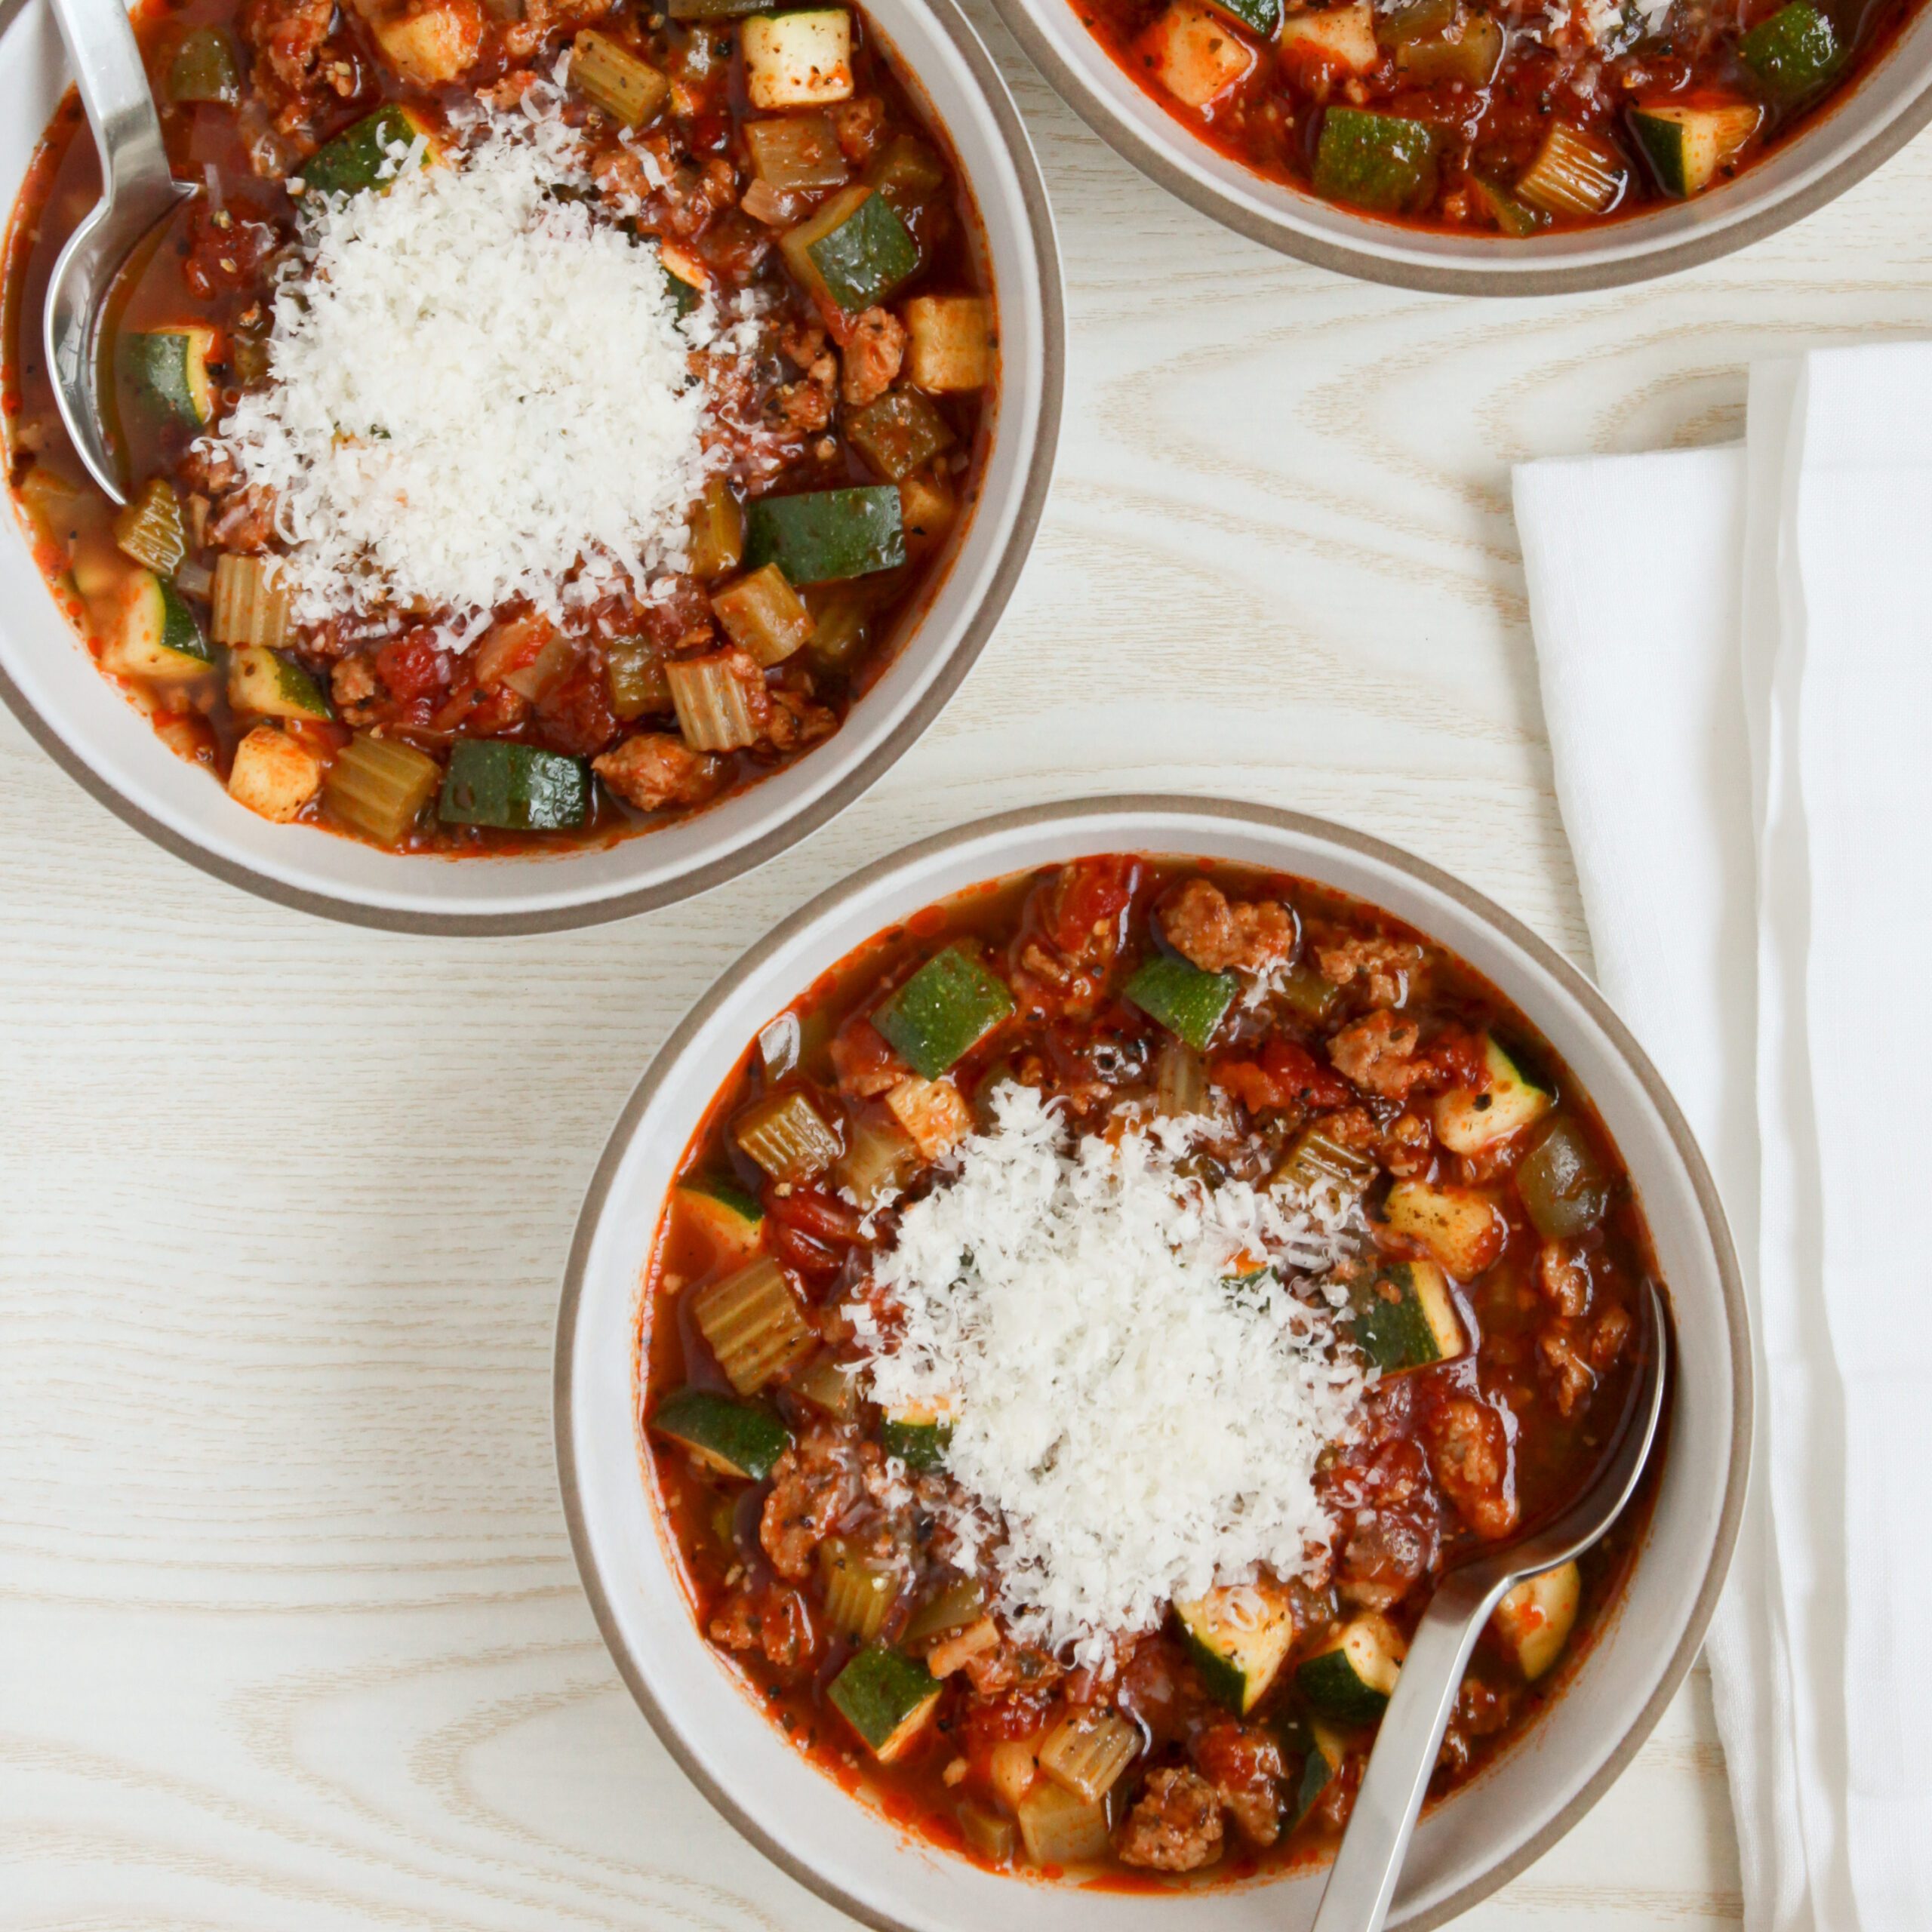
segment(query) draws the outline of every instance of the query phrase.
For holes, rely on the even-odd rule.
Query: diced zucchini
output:
[[[331,719],[334,715],[328,700],[310,672],[295,661],[262,647],[241,647],[229,651],[227,685],[229,704],[238,712],[273,718]]]
[[[1017,1804],[1017,1820],[1029,1860],[1037,1866],[1062,1867],[1084,1864],[1106,1858],[1111,1846],[1105,1801],[1084,1799],[1048,1779],[1034,1783]]]
[[[671,89],[669,78],[620,42],[595,29],[586,29],[577,33],[573,44],[568,72],[571,82],[591,102],[626,128],[641,128],[657,115],[669,98]]]
[[[1453,1088],[1438,1097],[1434,1109],[1434,1127],[1438,1138],[1454,1153],[1475,1155],[1531,1125],[1555,1106],[1555,1094],[1535,1082],[1493,1035],[1484,1037],[1484,1081],[1480,1087]]]
[[[643,638],[614,638],[605,645],[606,685],[612,713],[621,721],[630,722],[647,714],[660,712],[672,706],[664,655],[657,646]]]
[[[829,106],[851,98],[854,88],[851,62],[851,15],[842,8],[812,8],[751,17],[740,32],[747,85],[751,104],[760,109]]]
[[[1176,0],[1142,35],[1137,45],[1137,56],[1153,80],[1181,103],[1198,109],[1205,107],[1245,80],[1256,69],[1259,57],[1252,45],[1229,29],[1226,16],[1198,0]]]
[[[674,1192],[677,1208],[688,1223],[702,1230],[720,1260],[743,1260],[757,1251],[761,1234],[764,1213],[758,1201],[732,1181],[716,1177],[706,1177],[680,1183]]]
[[[1603,141],[1567,122],[1553,123],[1534,161],[1515,185],[1517,199],[1552,215],[1592,217],[1609,211],[1623,196],[1628,177],[1622,158]]]
[[[662,1400],[651,1418],[651,1426],[660,1434],[681,1444],[703,1466],[729,1476],[760,1481],[768,1475],[792,1439],[790,1432],[774,1412],[764,1407],[736,1401],[713,1391],[685,1386]]]
[[[173,577],[187,549],[186,535],[180,500],[171,485],[164,478],[153,478],[116,515],[112,525],[115,543],[125,555],[164,577]]]
[[[1504,1596],[1493,1616],[1497,1634],[1527,1680],[1534,1681],[1545,1674],[1556,1661],[1574,1626],[1580,1600],[1581,1583],[1580,1567],[1574,1560],[1520,1583]]]
[[[1272,1686],[1294,1646],[1297,1632],[1292,1601],[1281,1587],[1263,1579],[1250,1584],[1214,1589],[1201,1598],[1176,1602],[1175,1609],[1189,1649],[1210,1694],[1241,1715],[1248,1714]]]
[[[1335,106],[1326,110],[1317,146],[1312,181],[1318,194],[1375,212],[1392,214],[1415,209],[1434,198],[1438,171],[1435,132],[1428,124],[1399,115]]]
[[[1494,1263],[1501,1252],[1507,1229],[1492,1197],[1481,1190],[1403,1179],[1391,1186],[1383,1208],[1383,1220],[1392,1231],[1421,1245],[1441,1267],[1460,1280],[1470,1281]]]
[[[780,192],[820,190],[845,184],[850,172],[829,115],[817,112],[795,114],[746,123],[743,131],[754,176]]]
[[[1352,1313],[1347,1325],[1350,1337],[1371,1364],[1386,1377],[1401,1374],[1454,1358],[1466,1352],[1469,1343],[1443,1272],[1432,1261],[1389,1263],[1351,1290]]]
[[[1213,0],[1213,4],[1232,19],[1264,38],[1272,38],[1281,26],[1284,0]]]
[[[985,1589],[976,1578],[961,1577],[949,1583],[915,1610],[905,1627],[904,1640],[910,1644],[963,1629],[975,1623],[985,1614]]]
[[[1125,998],[1198,1051],[1205,1051],[1240,986],[1232,972],[1208,973],[1178,956],[1157,953],[1149,956],[1131,977],[1122,989]]]
[[[1737,55],[1773,103],[1789,106],[1833,78],[1844,61],[1847,51],[1831,20],[1805,0],[1795,0],[1743,35],[1737,43]]]
[[[1109,1708],[1089,1706],[1070,1712],[1042,1738],[1038,1752],[1038,1767],[1054,1782],[1081,1799],[1091,1802],[1103,1799],[1140,1750],[1140,1736],[1135,1727]]]
[[[432,126],[426,116],[411,107],[393,102],[355,123],[320,148],[300,167],[304,192],[334,195],[352,194],[374,189],[383,192],[408,164],[407,157],[419,140],[425,143],[422,165],[430,165],[439,157],[440,148]]]
[[[906,300],[901,313],[908,335],[903,371],[907,380],[928,393],[963,392],[981,389],[993,380],[997,364],[993,304],[986,297],[960,295],[920,295]]]
[[[952,1436],[952,1424],[940,1407],[934,1405],[905,1407],[888,1414],[881,1423],[880,1444],[887,1455],[900,1460],[910,1469],[923,1472],[941,1467]]]
[[[891,1763],[902,1756],[921,1735],[934,1713],[942,1687],[921,1663],[887,1647],[875,1644],[857,1653],[832,1681],[828,1693],[830,1700],[881,1763]]]
[[[940,194],[947,183],[946,165],[928,143],[909,133],[894,135],[866,166],[863,179],[886,198],[903,217],[907,217]]]
[[[350,745],[336,756],[325,779],[324,798],[333,816],[380,844],[395,845],[406,835],[435,790],[443,774],[435,760],[408,743],[358,733]]]
[[[713,612],[732,641],[767,669],[785,660],[808,642],[814,626],[811,614],[776,563],[768,563],[740,577],[710,596]]]
[[[770,1257],[761,1257],[699,1291],[691,1302],[692,1317],[733,1388],[741,1395],[752,1395],[813,1352],[817,1338],[802,1317],[782,1268]]]
[[[1395,1629],[1381,1615],[1372,1613],[1355,1618],[1298,1666],[1294,1682],[1303,1698],[1316,1713],[1341,1723],[1370,1723],[1380,1718],[1397,1682],[1406,1646]]]
[[[1299,1825],[1319,1800],[1340,1769],[1346,1752],[1342,1738],[1323,1720],[1297,1715],[1284,1721],[1278,1727],[1284,1751],[1300,1761],[1299,1774],[1291,1774],[1291,1793],[1289,1806],[1289,1829]]]
[[[735,1118],[731,1131],[740,1149],[775,1180],[797,1183],[821,1172],[838,1158],[841,1149],[841,1138],[802,1089],[789,1088],[762,1097]]]
[[[825,297],[847,314],[857,314],[878,303],[917,272],[921,262],[918,243],[891,202],[869,186],[860,183],[832,195],[811,217],[786,233],[780,245],[788,265],[806,289]]]
[[[1500,66],[1505,48],[1504,30],[1500,22],[1487,14],[1472,13],[1440,35],[1420,37],[1396,48],[1396,65],[1405,77],[1422,85],[1457,82],[1474,89],[1487,86]]]
[[[1537,1138],[1512,1176],[1518,1193],[1537,1232],[1547,1241],[1571,1238],[1598,1224],[1608,1210],[1611,1190],[1610,1180],[1579,1123],[1560,1116],[1551,1121]]]
[[[898,491],[889,485],[879,485],[759,498],[749,506],[745,562],[751,569],[775,563],[790,584],[808,584],[845,579],[898,568],[906,558]]]
[[[820,1544],[817,1555],[823,1585],[825,1619],[835,1631],[865,1644],[876,1637],[891,1612],[900,1588],[900,1573],[890,1562],[869,1557],[857,1546],[835,1536]]]
[[[951,445],[955,439],[951,427],[931,402],[916,389],[896,387],[848,416],[845,424],[846,433],[879,473],[895,483],[901,481]]]
[[[680,20],[731,19],[769,11],[770,0],[671,0],[667,9],[670,17]]]
[[[710,478],[691,518],[689,565],[691,575],[706,581],[724,577],[739,567],[745,540],[744,509],[724,477]]]
[[[872,1023],[903,1060],[925,1079],[937,1079],[1014,1009],[1011,990],[972,953],[955,944],[935,955],[892,992],[871,1015]]]
[[[1724,106],[1699,108],[1666,105],[1637,107],[1631,115],[1631,128],[1660,186],[1667,193],[1684,198],[1701,192],[1747,144],[1762,119],[1762,110],[1754,104],[1741,103]]]
[[[1353,4],[1291,15],[1281,28],[1278,45],[1284,63],[1324,66],[1340,74],[1361,75],[1372,72],[1380,63],[1383,55],[1376,36],[1374,10],[1368,0],[1353,0]]]
[[[212,652],[191,610],[171,583],[149,571],[135,570],[113,599],[100,661],[111,672],[160,682],[178,681],[202,677],[211,670]]]
[[[216,558],[211,595],[211,628],[215,641],[229,645],[279,648],[286,640],[291,622],[288,599],[276,560],[272,557],[224,552]]]
[[[323,777],[323,763],[315,754],[275,726],[264,724],[248,732],[235,749],[227,788],[232,798],[272,823],[288,823],[298,816],[320,790]]]
[[[1518,200],[1497,183],[1480,176],[1471,176],[1472,184],[1478,198],[1501,232],[1517,239],[1528,237],[1546,223],[1546,217]]]
[[[240,63],[232,38],[219,28],[196,27],[184,35],[168,68],[166,91],[174,103],[235,105],[241,97],[242,75]]]
[[[1271,1182],[1273,1187],[1289,1189],[1306,1200],[1340,1206],[1360,1198],[1380,1169],[1373,1155],[1343,1146],[1317,1126],[1309,1126],[1299,1134]]]
[[[585,761],[531,746],[496,740],[461,740],[454,744],[437,811],[443,821],[531,832],[560,829],[581,825],[588,814],[590,773]]]
[[[208,368],[219,347],[219,332],[208,325],[192,325],[142,332],[131,332],[119,337],[118,349],[125,371],[142,406],[158,416],[190,429],[205,428],[212,421],[217,389]]]
[[[715,753],[742,749],[755,743],[759,734],[743,687],[734,672],[728,656],[721,654],[666,663],[664,673],[683,739],[691,749]]]
[[[824,1349],[788,1380],[789,1392],[813,1404],[839,1420],[850,1420],[858,1413],[857,1364],[840,1358],[829,1349]]]

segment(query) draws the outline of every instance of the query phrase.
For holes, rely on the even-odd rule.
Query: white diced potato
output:
[[[1188,106],[1204,108],[1240,83],[1255,70],[1259,57],[1257,50],[1238,32],[1225,16],[1195,0],[1177,0],[1143,35],[1139,45],[1155,80],[1168,92]]]
[[[928,1161],[936,1161],[971,1134],[973,1126],[972,1112],[957,1088],[949,1080],[929,1081],[909,1075],[885,1094],[885,1104]]]
[[[1359,75],[1371,72],[1381,63],[1382,51],[1375,35],[1371,0],[1356,0],[1354,5],[1289,15],[1281,29],[1278,45],[1284,57],[1318,63],[1342,73]]]
[[[903,366],[906,380],[930,393],[969,391],[985,386],[995,374],[995,352],[992,304],[984,297],[963,296],[918,296],[907,300],[901,313],[908,337]]]
[[[749,97],[753,106],[762,109],[829,105],[848,100],[854,92],[851,60],[851,17],[843,9],[820,8],[755,17],[746,20],[740,33]]]
[[[236,748],[228,786],[231,797],[273,823],[286,823],[294,819],[319,790],[324,771],[320,759],[275,726],[262,725],[249,732]]]
[[[1038,1776],[1037,1752],[1042,1733],[1028,1739],[1004,1741],[993,1748],[989,1762],[989,1777],[995,1794],[1009,1811],[1016,1811]]]
[[[949,481],[927,472],[916,472],[904,478],[899,485],[902,528],[909,549],[920,554],[940,542],[950,528],[957,514],[957,498]]]
[[[376,43],[386,62],[402,78],[422,86],[443,85],[455,79],[475,63],[481,48],[485,21],[477,0],[422,0],[420,5],[382,5],[367,0],[358,8],[368,20]]]

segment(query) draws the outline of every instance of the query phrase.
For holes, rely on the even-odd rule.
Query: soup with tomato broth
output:
[[[1191,860],[1109,854],[1004,881],[931,907],[854,952],[761,1032],[688,1149],[649,1262],[639,1344],[643,1425],[652,1476],[703,1631],[799,1748],[933,1840],[987,1865],[1140,1885],[1198,1882],[1316,1857],[1342,1829],[1414,1622],[1445,1567],[1543,1519],[1580,1491],[1615,1440],[1643,1350],[1638,1298],[1654,1265],[1638,1201],[1588,1097],[1520,1012],[1459,959],[1383,913],[1306,881]],[[1512,1592],[1486,1632],[1461,1687],[1433,1785],[1447,1792],[1534,1722],[1614,1601],[1642,1529],[1640,1509],[1585,1558]]]

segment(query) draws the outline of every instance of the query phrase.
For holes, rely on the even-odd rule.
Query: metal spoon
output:
[[[98,392],[98,345],[103,310],[116,275],[137,244],[198,187],[174,180],[165,151],[159,118],[134,29],[120,0],[52,0],[53,8],[100,155],[103,195],[69,238],[52,271],[44,315],[45,346],[60,416],[75,447],[99,487],[117,504],[126,500],[118,463],[107,444]]]
[[[1632,1392],[1616,1446],[1587,1492],[1561,1515],[1517,1544],[1473,1560],[1447,1574],[1421,1619],[1378,1730],[1367,1767],[1311,1932],[1381,1932],[1469,1656],[1487,1618],[1510,1588],[1581,1555],[1607,1531],[1633,1494],[1660,1425],[1666,1384],[1667,1330],[1658,1290],[1646,1284],[1646,1370]]]

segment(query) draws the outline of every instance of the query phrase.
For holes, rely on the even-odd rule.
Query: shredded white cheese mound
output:
[[[995,1124],[955,1150],[952,1176],[902,1214],[896,1244],[875,1266],[891,1314],[882,1324],[863,1302],[848,1308],[869,1355],[869,1392],[888,1411],[935,1404],[952,1419],[947,1471],[977,1504],[945,1511],[968,1563],[991,1555],[1000,1579],[997,1606],[1022,1639],[1104,1666],[1109,1635],[1154,1628],[1171,1600],[1254,1580],[1261,1564],[1285,1579],[1305,1573],[1333,1528],[1312,1484],[1318,1457],[1347,1429],[1365,1383],[1353,1352],[1337,1348],[1328,1304],[1301,1300],[1272,1278],[1236,1289],[1229,1278],[1263,1257],[1297,1275],[1326,1277],[1348,1242],[1344,1210],[1329,1218],[1232,1181],[1210,1189],[1176,1169],[1202,1123],[1130,1123],[1117,1142],[1071,1137],[1035,1091],[1012,1084],[995,1098]]]
[[[459,620],[521,595],[552,618],[622,583],[638,593],[687,561],[684,516],[705,481],[705,386],[691,370],[692,350],[741,334],[707,304],[680,324],[657,254],[552,189],[589,185],[577,137],[556,115],[557,90],[540,85],[517,109],[479,117],[453,165],[422,166],[420,149],[391,151],[398,172],[386,191],[339,197],[307,211],[299,259],[285,275],[275,302],[269,387],[243,395],[218,438],[248,481],[273,492],[279,534],[288,542],[295,617],[302,622],[395,605],[448,609]]]

